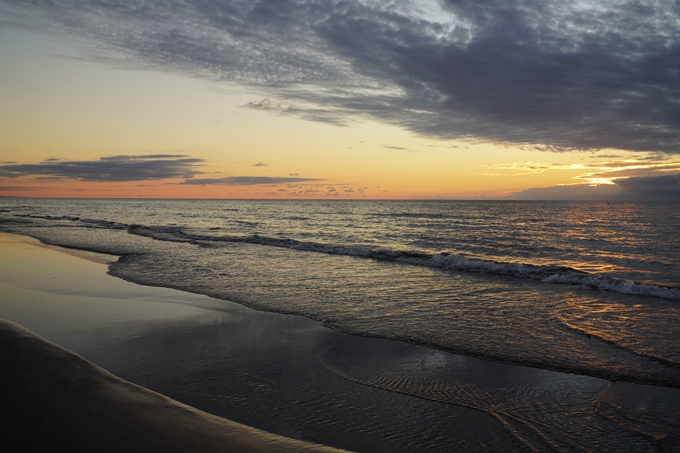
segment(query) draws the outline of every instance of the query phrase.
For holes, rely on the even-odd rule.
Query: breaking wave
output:
[[[358,257],[384,261],[471,273],[532,279],[548,283],[585,286],[595,289],[615,292],[620,294],[649,296],[680,301],[680,288],[641,283],[633,281],[601,276],[581,271],[567,266],[555,265],[538,265],[527,263],[515,263],[473,259],[446,253],[433,254],[412,250],[397,250],[381,247],[371,247],[356,245],[344,245],[328,244],[284,238],[269,237],[255,234],[247,236],[212,236],[186,233],[179,227],[152,227],[133,225],[127,228],[130,233],[155,239],[177,242],[190,242],[206,246],[211,243],[224,242],[238,242],[278,247],[311,252]]]
[[[578,270],[568,266],[558,265],[540,265],[536,264],[475,259],[445,252],[437,253],[429,253],[417,250],[398,250],[385,247],[348,244],[332,244],[253,234],[249,235],[215,235],[187,233],[185,228],[178,226],[153,226],[119,223],[106,220],[65,216],[15,214],[16,217],[32,218],[44,220],[80,222],[84,227],[126,230],[132,234],[163,241],[194,243],[200,246],[207,246],[218,243],[246,243],[285,248],[295,250],[356,257],[396,263],[442,269],[468,273],[530,279],[552,284],[577,285],[628,295],[649,296],[673,300],[680,300],[680,287],[664,286],[608,277]],[[207,230],[216,233],[217,229],[212,228]]]

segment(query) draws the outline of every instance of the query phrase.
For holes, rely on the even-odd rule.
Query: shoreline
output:
[[[168,451],[220,452],[225,451],[266,452],[339,452],[343,450],[277,435],[201,411],[153,391],[120,378],[67,349],[44,338],[15,322],[0,319],[0,362],[4,366],[0,378],[0,438],[6,442],[40,451]],[[54,260],[64,265],[63,256],[78,258],[65,264],[84,263],[87,268],[112,262],[113,256],[43,244],[28,236],[2,232],[0,236],[0,247],[7,253],[9,243],[20,244],[20,248],[34,247],[56,253],[46,264],[52,268],[53,279],[63,279],[62,271],[53,268]],[[166,316],[186,316],[186,306],[167,311]],[[77,336],[77,331],[60,335],[44,328],[55,338],[64,340],[68,336]],[[20,288],[26,284],[6,272],[2,280],[13,279]],[[96,266],[96,272],[113,282],[117,281]],[[6,291],[5,304],[11,304],[12,294]],[[35,275],[36,279],[49,279],[48,275]],[[39,292],[45,293],[44,285],[39,285]],[[34,325],[41,327],[37,320]]]
[[[90,259],[92,252],[78,250],[62,254],[62,247],[41,244],[36,238],[10,233],[0,233],[0,266],[0,289],[6,296],[0,315],[77,354],[118,377],[193,408],[291,439],[302,439],[351,451],[414,451],[403,446],[402,436],[412,445],[440,444],[425,437],[431,425],[425,417],[433,412],[442,419],[434,428],[465,443],[482,438],[483,431],[495,432],[499,445],[523,445],[487,414],[451,405],[440,405],[408,395],[397,395],[349,380],[327,367],[329,358],[342,358],[350,351],[362,353],[376,344],[387,349],[375,354],[400,357],[403,348],[416,351],[418,357],[443,353],[387,340],[357,337],[330,329],[311,319],[301,316],[260,311],[235,303],[167,288],[144,286],[109,275],[100,261]],[[466,428],[461,440],[447,430],[451,420]],[[410,408],[397,413],[388,408],[394,405]]]
[[[271,433],[351,451],[391,452],[428,450],[427,446],[452,445],[485,444],[488,437],[496,443],[522,449],[523,443],[486,413],[452,404],[444,404],[346,379],[344,358],[358,354],[375,356],[375,363],[398,369],[405,358],[419,362],[434,360],[432,370],[437,370],[443,357],[457,361],[459,356],[390,340],[354,336],[324,327],[318,322],[302,316],[260,311],[235,303],[167,288],[143,286],[106,274],[107,267],[89,257],[90,251],[61,252],[62,247],[41,245],[37,239],[13,233],[0,233],[0,267],[0,288],[8,302],[0,306],[0,317],[18,323],[50,341],[75,353],[120,378],[194,408]],[[466,358],[463,365],[488,366],[487,362]],[[429,438],[431,429],[446,439]],[[439,418],[435,424],[429,417]]]
[[[620,416],[613,402],[634,407],[655,398],[663,404],[661,414],[669,420],[677,419],[671,401],[680,402],[680,392],[520,366],[491,362],[391,340],[354,336],[323,327],[320,323],[300,316],[257,311],[235,303],[166,288],[141,286],[106,274],[105,259],[92,260],[89,252],[62,253],[61,247],[42,246],[32,237],[2,233],[0,237],[0,286],[6,302],[0,306],[0,317],[19,323],[128,382],[203,413],[247,427],[254,426],[287,442],[292,439],[312,440],[305,448],[325,448],[323,444],[354,451],[508,451],[539,450],[558,446],[569,451],[584,443],[599,446],[600,437],[588,438],[590,426],[603,423],[602,415],[616,421]],[[665,425],[649,427],[643,423],[621,437],[618,446],[630,446],[652,436],[672,450],[678,441]],[[579,435],[574,439],[564,435],[564,424]],[[268,451],[287,451],[275,447]]]

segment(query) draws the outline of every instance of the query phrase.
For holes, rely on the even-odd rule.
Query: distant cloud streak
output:
[[[190,177],[201,172],[195,169],[204,160],[183,155],[157,154],[137,156],[123,155],[105,157],[91,161],[70,161],[49,159],[41,163],[35,164],[18,164],[0,165],[0,177],[11,178],[26,176],[47,176],[56,178],[60,177],[84,181],[113,182],[155,180],[171,178]]]
[[[536,146],[544,150],[611,149],[680,153],[680,4],[676,1],[641,0],[586,2],[555,0],[397,0],[386,2],[371,0],[227,0],[219,2],[167,0],[131,0],[126,2],[99,0],[0,0],[0,10],[4,23],[85,38],[91,42],[92,59],[114,59],[123,66],[152,68],[249,86],[267,98],[251,102],[247,107],[342,125],[354,118],[371,118],[435,138],[466,139]]]
[[[0,186],[0,191],[29,191],[36,190],[45,189],[45,187],[35,186]]]
[[[187,179],[181,184],[199,185],[213,185],[236,186],[259,185],[285,184],[302,182],[319,181],[323,181],[323,179],[306,178],[296,177],[275,177],[253,176],[231,176],[233,177],[213,178]]]

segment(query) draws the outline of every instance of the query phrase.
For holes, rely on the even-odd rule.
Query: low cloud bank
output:
[[[505,199],[518,200],[630,200],[659,200],[680,201],[680,173],[669,175],[657,176],[635,177],[613,180],[615,184],[594,186],[586,185],[577,185],[559,186],[544,188],[533,188],[510,195]]]

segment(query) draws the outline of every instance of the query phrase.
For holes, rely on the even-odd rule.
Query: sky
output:
[[[0,196],[80,197],[464,199],[680,199],[680,1],[676,0],[182,0],[0,0]]]

